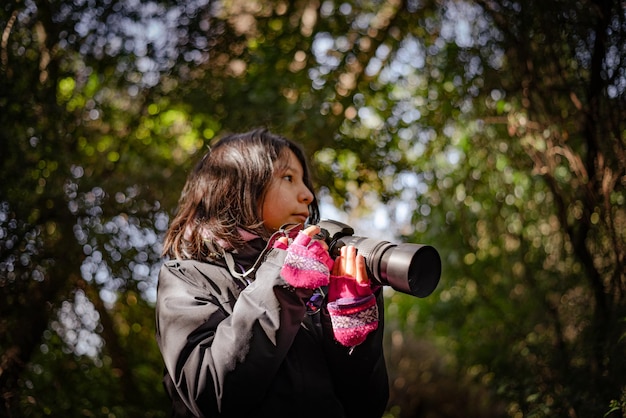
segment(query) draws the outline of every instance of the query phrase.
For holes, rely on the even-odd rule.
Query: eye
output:
[[[285,175],[284,174],[283,179],[289,182],[293,182],[293,175]]]

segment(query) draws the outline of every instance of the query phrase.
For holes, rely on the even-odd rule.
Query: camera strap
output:
[[[277,239],[281,237],[286,237],[292,240],[295,236],[302,228],[302,224],[284,224],[279,230],[272,234],[268,240],[266,245],[253,264],[248,270],[241,272],[237,271],[237,267],[232,252],[229,252],[222,248],[222,254],[231,275],[238,279],[243,280],[249,283],[254,279],[254,273],[266,255],[272,248]]]

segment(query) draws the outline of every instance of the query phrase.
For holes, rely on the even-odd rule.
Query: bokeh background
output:
[[[392,393],[386,417],[626,417],[626,9],[622,0],[294,0],[6,0],[0,9],[0,417],[166,417],[170,406],[161,385],[163,367],[154,338],[154,303],[161,242],[188,171],[213,140],[224,134],[263,126],[302,143],[312,160],[324,217],[348,222],[362,236],[435,245],[443,259],[442,281],[434,294],[421,300],[386,288],[386,349]]]

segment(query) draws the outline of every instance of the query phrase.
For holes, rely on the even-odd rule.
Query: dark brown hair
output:
[[[285,160],[288,150],[292,151],[302,165],[305,184],[314,194],[310,172],[304,153],[298,145],[289,139],[271,133],[266,129],[258,129],[245,133],[227,135],[216,142],[197,164],[188,177],[179,200],[177,212],[165,236],[163,254],[174,258],[204,260],[215,258],[222,248],[239,249],[245,240],[239,235],[238,227],[266,239],[272,234],[263,225],[260,210],[265,193],[272,179],[277,164]],[[316,198],[309,205],[309,223],[313,224],[319,222],[319,208]]]

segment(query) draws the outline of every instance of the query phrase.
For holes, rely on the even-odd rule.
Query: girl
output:
[[[160,270],[157,299],[157,341],[166,366],[164,385],[173,401],[173,416],[224,417],[381,417],[388,398],[388,382],[382,347],[383,302],[381,289],[371,289],[363,259],[353,247],[344,247],[336,260],[332,260],[323,241],[317,240],[319,212],[304,154],[294,142],[263,129],[227,136],[216,143],[202,158],[188,178],[181,195],[178,210],[165,237],[163,254],[170,258]]]

